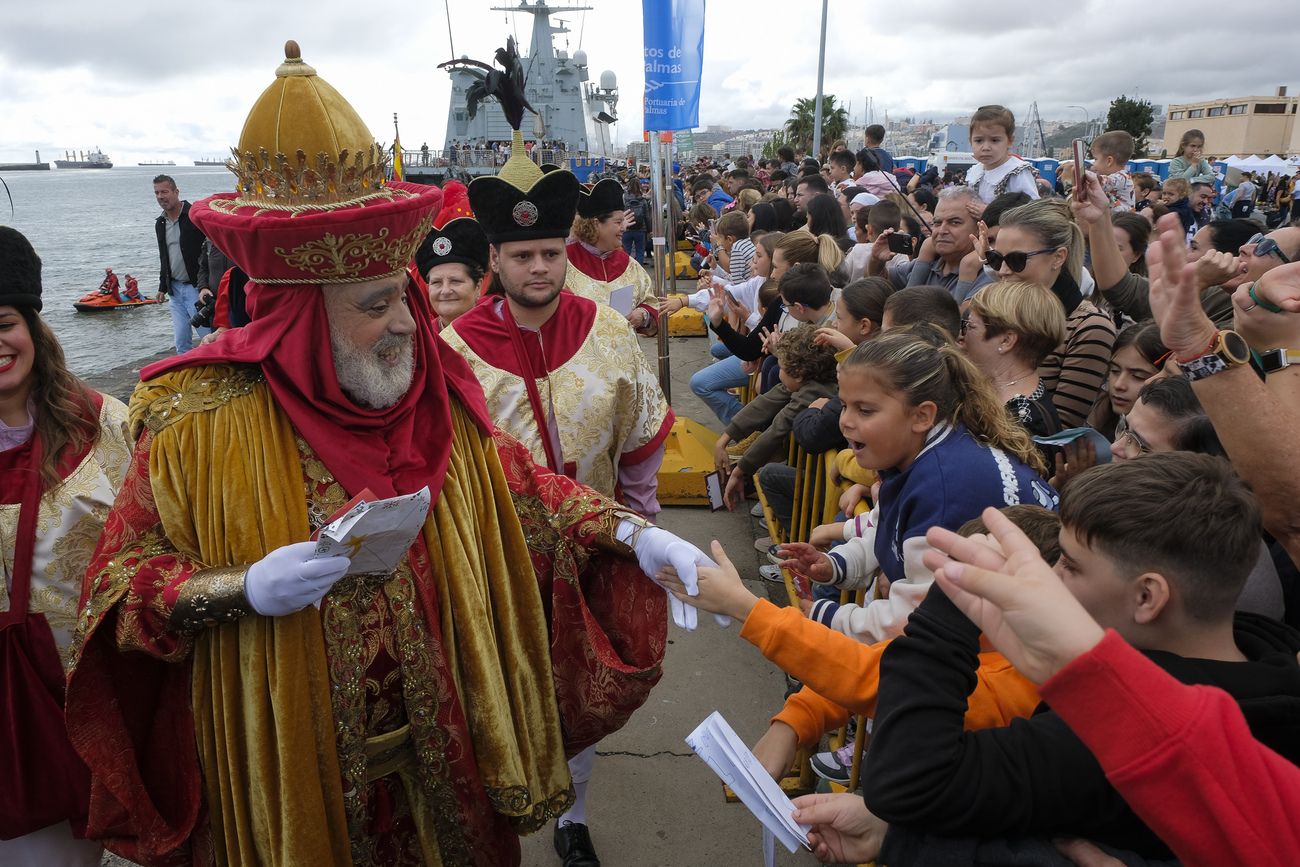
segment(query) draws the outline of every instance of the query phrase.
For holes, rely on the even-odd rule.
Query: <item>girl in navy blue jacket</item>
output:
[[[908,617],[928,592],[933,575],[921,562],[926,530],[935,525],[955,530],[987,508],[1032,503],[1056,510],[1057,496],[1041,475],[1046,466],[1024,429],[1013,422],[978,369],[935,328],[916,326],[891,331],[858,346],[840,367],[839,394],[844,405],[839,424],[860,466],[879,472],[881,485],[875,509],[843,524],[845,543],[827,554],[804,542],[781,546],[786,565],[820,583],[852,589],[868,585],[878,570],[888,581],[888,595],[861,606],[818,600],[809,616],[869,644],[899,635]]]

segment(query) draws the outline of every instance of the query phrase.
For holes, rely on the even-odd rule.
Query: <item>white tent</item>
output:
[[[1279,174],[1295,174],[1298,168],[1290,164],[1286,161],[1276,155],[1271,155],[1264,160],[1267,167],[1264,171]]]
[[[1253,154],[1247,157],[1231,156],[1219,161],[1230,168],[1248,172],[1279,173],[1286,172],[1294,174],[1298,169],[1276,156],[1270,156],[1265,159]]]

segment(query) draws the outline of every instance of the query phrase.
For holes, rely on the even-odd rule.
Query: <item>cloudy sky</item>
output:
[[[399,112],[405,146],[441,147],[448,109],[448,77],[435,66],[450,56],[444,2],[449,3],[456,53],[486,60],[512,31],[527,45],[532,16],[490,11],[490,0],[423,0],[369,4],[331,0],[277,6],[234,0],[218,3],[96,2],[22,3],[6,2],[0,44],[0,160],[28,159],[37,147],[46,159],[97,145],[120,163],[222,155],[237,139],[247,108],[272,77],[286,38],[301,42],[304,59],[351,101],[381,141],[391,140],[391,114]],[[1283,83],[1299,93],[1294,26],[1270,27],[1285,1],[1237,0],[1229,18],[1222,3],[1186,0],[1144,17],[1120,0],[1041,0],[1033,4],[931,0],[912,6],[918,19],[908,23],[899,4],[831,0],[825,89],[851,105],[856,119],[873,95],[878,115],[948,118],[988,102],[1002,102],[1022,116],[1036,99],[1044,119],[1081,119],[1080,104],[1096,116],[1122,91],[1162,104],[1221,96],[1270,94]],[[778,125],[795,99],[816,93],[818,4],[708,0],[701,123],[746,128]],[[594,77],[602,68],[616,71],[621,90],[619,141],[641,138],[641,0],[594,0],[594,11],[558,14],[570,24],[569,49],[586,48]]]

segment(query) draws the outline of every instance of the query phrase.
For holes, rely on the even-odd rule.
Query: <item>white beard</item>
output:
[[[399,402],[411,387],[414,373],[414,341],[410,335],[386,334],[369,347],[358,348],[330,323],[330,335],[336,376],[341,387],[350,398],[361,405],[377,409],[387,408]],[[381,355],[395,350],[400,354],[397,366],[389,366],[381,360]]]

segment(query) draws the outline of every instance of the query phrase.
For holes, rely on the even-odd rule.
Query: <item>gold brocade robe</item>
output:
[[[29,612],[45,615],[65,669],[70,666],[82,578],[91,560],[105,521],[124,478],[131,454],[126,407],[119,401],[105,394],[99,413],[99,436],[93,448],[59,484],[41,495],[33,560]],[[19,503],[0,503],[0,579],[0,612],[9,610],[8,584],[14,570],[15,545],[20,509]]]
[[[519,862],[516,829],[536,828],[569,806],[571,796],[548,646],[546,615],[521,524],[495,447],[453,402],[454,442],[446,479],[420,539],[392,576],[344,578],[320,607],[279,618],[247,616],[188,635],[174,632],[173,613],[186,582],[209,567],[245,567],[281,545],[306,539],[347,497],[299,437],[253,366],[215,365],[179,370],[139,386],[132,402],[132,419],[144,432],[86,581],[68,696],[69,732],[93,776],[89,833],[123,856],[148,864],[203,863],[286,865],[404,864],[501,865]],[[603,506],[587,524],[610,531],[619,516]]]
[[[491,417],[497,425],[527,447],[536,462],[544,466],[548,460],[541,433],[552,423],[559,436],[561,467],[554,468],[608,496],[615,496],[620,465],[643,462],[664,442],[674,418],[654,374],[626,320],[609,306],[565,292],[553,317],[538,331],[522,331],[522,357],[511,342],[495,298],[489,296],[441,332],[441,337],[467,361],[483,387]],[[534,378],[544,418],[535,417],[528,394],[526,376]]]

